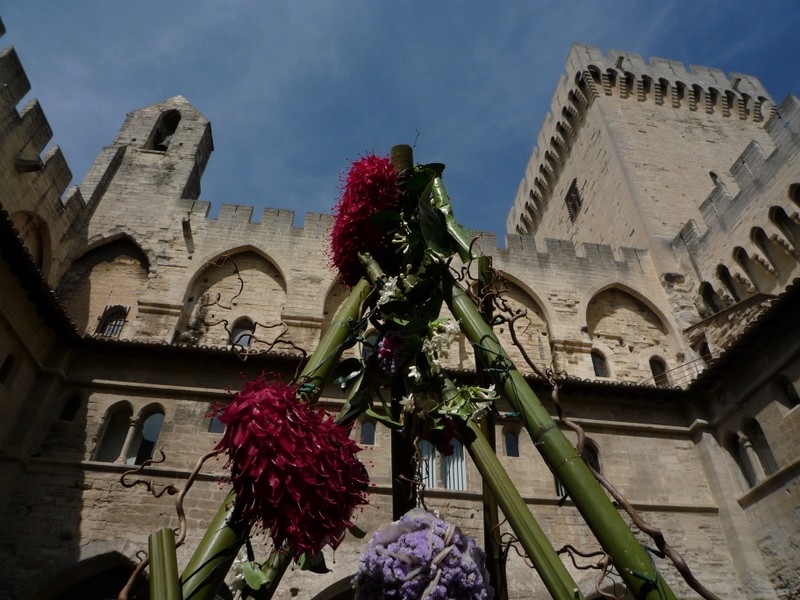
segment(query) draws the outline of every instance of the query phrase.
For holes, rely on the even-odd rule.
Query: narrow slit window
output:
[[[591,352],[591,358],[594,372],[595,376],[600,377],[609,377],[609,373],[608,364],[605,357],[597,350]]]
[[[565,202],[571,222],[575,222],[582,206],[582,198],[578,189],[577,183],[577,179],[573,179],[565,198]]]

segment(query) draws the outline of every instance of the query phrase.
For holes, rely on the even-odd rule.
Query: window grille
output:
[[[119,337],[127,318],[129,307],[118,305],[110,305],[105,308],[103,314],[99,318],[95,334],[108,337]]]
[[[591,358],[595,376],[600,377],[609,377],[609,373],[608,366],[607,362],[605,358],[600,352],[596,351],[591,351]]]
[[[569,189],[565,198],[565,202],[571,222],[575,222],[577,218],[582,205],[582,198],[578,189],[577,183],[577,179],[573,179]]]

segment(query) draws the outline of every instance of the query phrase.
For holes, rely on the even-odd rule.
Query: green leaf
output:
[[[420,194],[429,184],[431,180],[435,177],[435,172],[424,170],[417,168],[410,177],[400,183],[400,187],[410,194],[415,196]]]
[[[358,539],[363,539],[366,535],[366,531],[365,531],[354,525],[353,526],[348,528],[348,530],[352,535]]]
[[[420,224],[423,235],[429,248],[443,255],[448,256],[453,253],[452,240],[448,232],[443,214],[430,205],[425,195],[420,200]]]
[[[300,557],[297,562],[301,570],[310,571],[314,573],[324,574],[332,571],[327,568],[323,554],[320,552],[312,558],[306,553],[303,553]]]
[[[265,584],[269,583],[269,579],[266,573],[262,572],[261,566],[254,562],[246,562],[242,568],[242,573],[249,588],[253,590],[258,590]]]
[[[446,167],[445,163],[427,163],[429,164],[422,165],[418,168],[428,171],[433,171],[436,177],[441,177],[443,172]]]
[[[370,395],[369,390],[362,386],[360,381],[359,385],[353,389],[353,393],[348,398],[338,415],[336,421],[342,425],[349,425],[369,407]]]
[[[402,426],[400,423],[395,421],[390,418],[376,412],[372,409],[368,408],[365,412],[366,415],[390,428],[397,429],[401,428]]]

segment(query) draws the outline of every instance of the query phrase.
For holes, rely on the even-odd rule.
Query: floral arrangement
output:
[[[218,417],[226,426],[225,434],[216,448],[227,453],[233,487],[236,493],[237,517],[249,524],[260,526],[267,530],[278,548],[286,541],[297,555],[306,552],[313,556],[325,545],[338,546],[346,529],[353,526],[350,519],[355,508],[366,503],[367,473],[355,455],[361,450],[348,436],[348,431],[322,410],[297,399],[297,387],[278,381],[268,381],[263,375],[243,387]]]
[[[335,215],[330,237],[330,246],[332,263],[338,270],[344,283],[351,288],[360,278],[363,270],[358,257],[359,252],[370,252],[379,260],[387,264],[394,264],[392,247],[386,238],[385,230],[372,218],[382,211],[398,208],[400,200],[400,190],[398,186],[398,174],[389,159],[373,155],[369,155],[353,163],[347,175],[343,180],[344,184],[342,194],[335,209]]]
[[[357,600],[395,599],[400,600],[446,600],[454,598],[466,600],[492,600],[494,594],[484,564],[485,555],[472,538],[464,534],[455,526],[421,509],[414,509],[384,529],[375,533],[360,558],[358,571],[353,581]]]

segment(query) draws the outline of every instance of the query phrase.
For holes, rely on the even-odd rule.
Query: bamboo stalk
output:
[[[227,496],[209,525],[202,539],[184,570],[181,579],[183,596],[184,600],[214,600],[216,594],[248,534],[249,528],[233,519],[235,496],[232,490]]]
[[[461,422],[461,437],[473,461],[481,474],[483,481],[491,490],[510,525],[554,600],[580,600],[584,598],[575,582],[546,536],[497,457],[480,426],[470,419],[467,423]],[[443,395],[459,394],[452,380],[445,379],[443,386]]]
[[[561,431],[507,355],[491,329],[483,319],[473,301],[449,275],[443,279],[443,290],[445,301],[486,368],[492,372],[498,386],[519,416],[538,450],[550,468],[563,484],[579,511],[605,551],[609,554],[621,577],[637,600],[675,600],[675,596],[658,573],[647,551],[635,538],[571,443]]]
[[[177,571],[177,562],[175,540],[175,534],[171,528],[163,528],[149,535],[148,541],[150,564],[150,597],[159,600],[182,600],[181,589]]]

